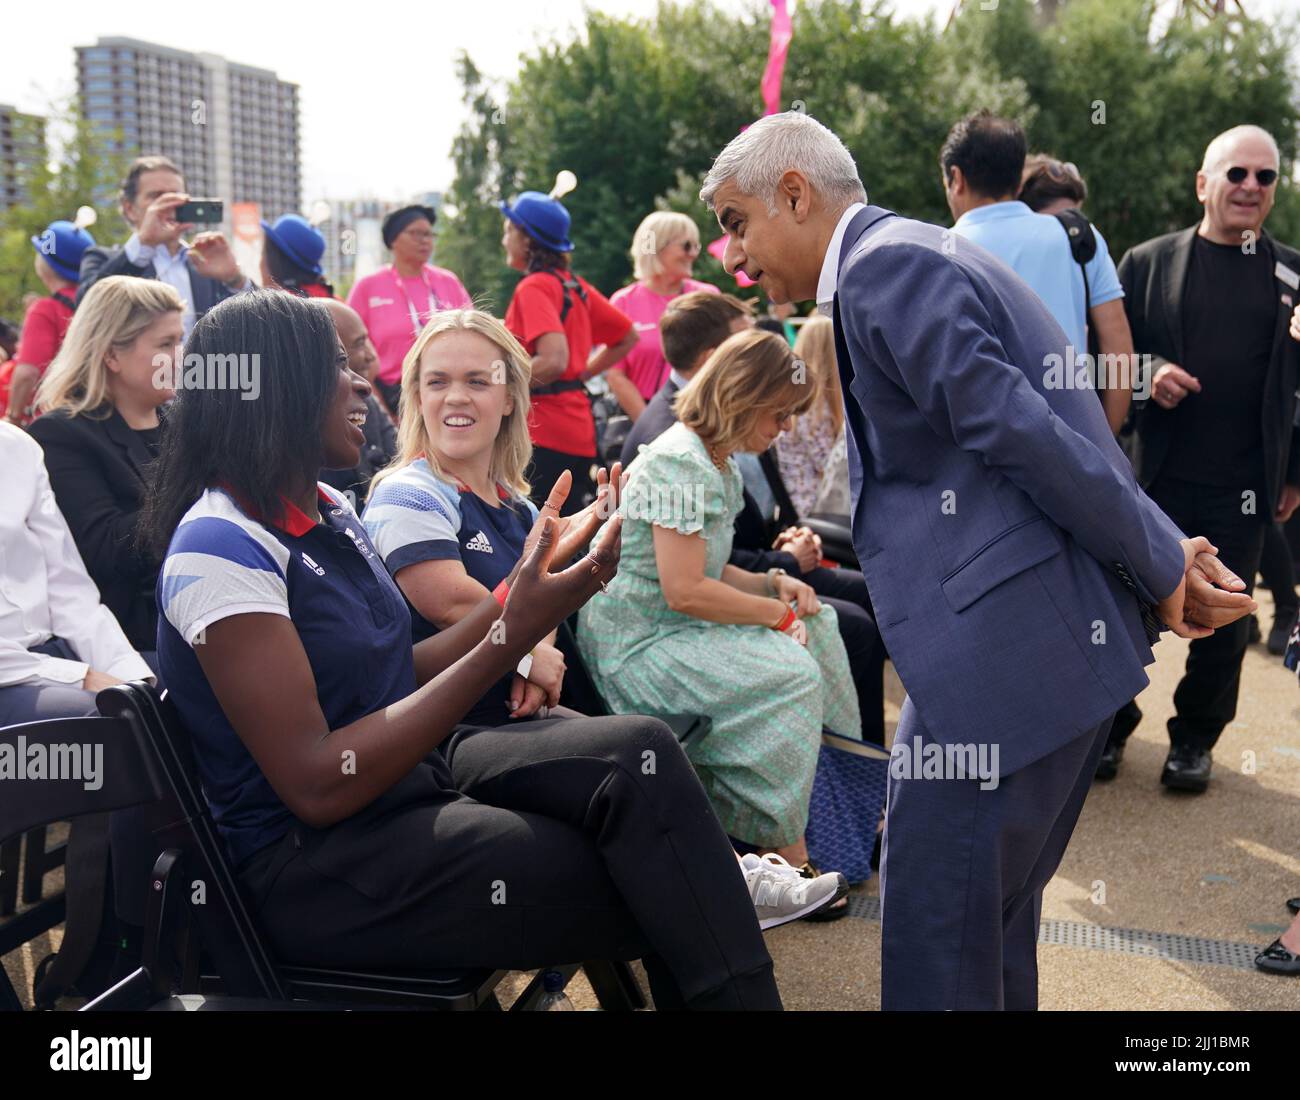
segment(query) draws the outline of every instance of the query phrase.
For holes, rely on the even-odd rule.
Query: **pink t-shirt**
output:
[[[433,312],[451,309],[472,308],[472,301],[458,277],[448,270],[426,265],[419,277],[400,277],[391,265],[357,281],[346,302],[362,317],[380,360],[377,376],[384,383],[395,384],[400,381],[402,361]]]
[[[658,322],[670,302],[679,295],[657,293],[642,283],[635,283],[617,291],[610,299],[611,303],[632,320],[638,335],[638,342],[619,365],[637,388],[642,397],[648,400],[660,389],[668,377],[670,367],[663,355]],[[720,293],[719,288],[707,283],[686,278],[681,294],[697,291]]]

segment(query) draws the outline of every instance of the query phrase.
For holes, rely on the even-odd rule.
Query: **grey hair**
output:
[[[854,202],[866,202],[866,192],[851,154],[835,133],[808,115],[792,111],[765,116],[731,141],[717,156],[700,190],[700,199],[711,208],[718,189],[728,180],[733,180],[743,194],[765,198],[770,214],[776,214],[775,194],[782,174],[791,169],[802,171],[818,195],[829,205],[843,208]]]
[[[1276,161],[1280,164],[1280,152],[1275,138],[1267,131],[1257,125],[1238,125],[1215,136],[1206,147],[1200,171],[1207,173],[1213,171],[1228,154],[1232,146],[1240,139],[1250,137],[1261,139],[1271,146]]]

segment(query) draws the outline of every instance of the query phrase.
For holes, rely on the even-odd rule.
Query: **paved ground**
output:
[[[1187,644],[1166,634],[1151,672],[1152,684],[1139,700],[1146,717],[1132,740],[1117,780],[1094,786],[1062,866],[1046,893],[1043,916],[1047,936],[1074,943],[1102,942],[1103,947],[1044,943],[1039,948],[1042,1009],[1293,1009],[1300,1006],[1300,980],[1267,976],[1248,966],[1251,949],[1271,941],[1287,924],[1284,899],[1300,892],[1300,684],[1259,645],[1246,657],[1239,713],[1215,751],[1215,779],[1206,795],[1190,797],[1163,791],[1157,781],[1167,745],[1165,727]],[[767,935],[785,1002],[790,1009],[878,1009],[880,924],[866,916],[853,916],[829,925],[791,924]],[[19,995],[29,996],[33,963],[51,949],[43,939],[3,959]],[[593,1007],[595,998],[579,975],[568,988],[577,1008]],[[856,911],[870,913],[876,894],[874,881],[856,890]],[[1266,626],[1272,622],[1272,606],[1262,593],[1260,619]],[[1161,950],[1163,958],[1133,952]]]

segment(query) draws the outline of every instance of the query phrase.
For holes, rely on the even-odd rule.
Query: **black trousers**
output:
[[[523,970],[591,958],[644,960],[658,1009],[779,1009],[781,1004],[752,903],[730,846],[682,750],[666,726],[652,718],[628,717],[526,721],[504,728],[460,727],[444,748],[457,790],[439,788],[432,768],[423,764],[359,814],[322,830],[296,823],[284,839],[255,855],[241,871],[274,949],[284,961],[298,964],[406,969],[485,967]]]
[[[1242,618],[1208,637],[1191,641],[1185,672],[1174,694],[1175,714],[1168,724],[1171,746],[1211,751],[1226,725],[1235,717],[1242,663],[1249,639],[1249,618]],[[1204,535],[1215,545],[1224,564],[1247,583],[1247,592],[1252,592],[1273,510],[1273,502],[1255,501],[1256,515],[1243,511],[1243,494],[1236,488],[1199,485],[1162,476],[1153,483],[1147,493],[1188,536]],[[1111,735],[1112,742],[1122,742],[1135,727],[1142,713],[1131,703],[1117,714]]]
[[[541,508],[559,476],[566,469],[572,471],[573,479],[571,489],[560,514],[567,516],[581,510],[595,499],[596,485],[592,475],[592,469],[598,460],[594,457],[577,456],[541,447],[534,447],[527,475],[531,488],[530,496],[536,507]]]
[[[884,746],[883,694],[883,669],[887,653],[873,614],[865,580],[858,570],[818,567],[800,577],[810,585],[822,600],[835,608],[860,706],[863,740]]]
[[[1259,572],[1265,584],[1271,591],[1275,605],[1276,617],[1288,623],[1294,620],[1299,602],[1296,596],[1296,571],[1291,549],[1282,525],[1271,523],[1266,526]]]

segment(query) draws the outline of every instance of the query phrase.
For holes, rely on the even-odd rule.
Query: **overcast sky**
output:
[[[444,190],[452,179],[451,143],[464,117],[452,60],[464,48],[491,77],[508,78],[517,70],[519,54],[555,37],[566,38],[581,24],[585,6],[620,15],[649,16],[657,0],[441,0],[420,4],[331,7],[256,0],[225,0],[215,5],[116,5],[97,0],[61,0],[56,4],[10,3],[4,18],[8,48],[0,65],[0,102],[40,112],[51,99],[75,92],[75,45],[91,45],[99,36],[127,36],[188,51],[217,53],[229,60],[263,68],[300,85],[304,204],[319,198],[402,197],[423,190]],[[953,0],[894,0],[894,10],[905,17],[935,11],[946,19]],[[1296,0],[1245,0],[1251,15],[1283,10]]]

